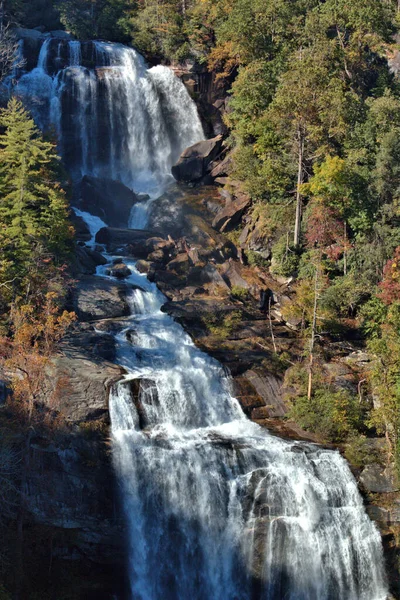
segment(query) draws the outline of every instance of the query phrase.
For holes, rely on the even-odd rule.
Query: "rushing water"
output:
[[[13,91],[26,100],[41,128],[46,129],[53,126],[58,134],[60,152],[75,180],[86,174],[119,180],[136,191],[155,193],[171,178],[170,169],[184,148],[204,138],[196,108],[182,84],[168,67],[158,66],[148,69],[143,58],[135,50],[122,45],[103,42],[86,42],[46,39],[41,47],[36,68],[20,77]]]
[[[130,600],[384,600],[387,596],[380,535],[366,514],[352,474],[340,454],[311,444],[281,440],[247,419],[230,390],[230,382],[219,363],[198,350],[180,326],[160,310],[166,298],[132,264],[128,263],[132,273],[127,281],[135,285],[130,297],[131,315],[124,330],[117,336],[118,362],[125,367],[129,375],[112,390],[110,401],[114,457],[129,535]],[[53,40],[43,43],[36,69],[20,78],[16,91],[31,101],[37,121],[45,128],[51,121],[58,129],[62,154],[76,178],[88,173],[120,179],[136,190],[160,186],[167,180],[171,164],[183,148],[203,137],[196,110],[182,84],[165,67],[147,70],[142,58],[132,49],[100,42],[85,44]],[[146,226],[146,203],[131,214],[131,227]],[[92,235],[103,225],[101,219],[76,211],[88,221]],[[105,275],[106,267],[99,267],[99,275]]]

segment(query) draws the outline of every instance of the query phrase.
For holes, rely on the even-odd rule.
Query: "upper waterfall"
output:
[[[54,126],[59,140],[59,151],[74,178],[78,179],[87,174],[119,180],[132,189],[151,193],[170,178],[170,168],[185,148],[204,138],[203,131],[196,107],[183,84],[168,67],[158,66],[148,69],[142,56],[132,48],[107,42],[84,42],[48,39],[43,42],[35,69],[21,75],[13,91],[24,98],[39,126],[45,131]]]

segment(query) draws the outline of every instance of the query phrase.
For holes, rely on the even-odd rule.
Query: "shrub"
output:
[[[301,396],[297,398],[293,405],[289,415],[292,418],[305,429],[319,435],[328,441],[339,442],[344,440],[347,436],[356,431],[362,426],[362,410],[357,398],[345,390],[340,390],[334,391],[328,388],[322,388],[316,390],[310,401],[306,396]]]
[[[237,286],[232,286],[231,291],[231,296],[235,299],[237,299],[243,301],[247,300],[249,297],[249,293],[248,289]]]

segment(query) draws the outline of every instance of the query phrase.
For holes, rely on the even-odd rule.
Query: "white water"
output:
[[[339,454],[313,445],[280,440],[246,419],[236,399],[231,397],[229,383],[220,365],[197,349],[179,325],[159,309],[166,299],[129,263],[134,274],[128,279],[146,291],[134,290],[131,299],[132,315],[129,327],[118,336],[118,361],[132,374],[113,390],[110,402],[115,464],[121,480],[123,501],[129,524],[130,543],[129,558],[132,600],[247,600],[254,598],[265,600],[384,600],[387,596],[380,537],[375,527],[367,517],[353,477],[346,463]],[[132,377],[145,380],[139,395],[140,417],[133,403],[129,381]]]
[[[113,389],[110,400],[114,458],[129,535],[130,600],[384,600],[387,596],[380,536],[366,514],[352,474],[340,454],[309,444],[283,441],[246,419],[236,399],[231,396],[229,380],[220,365],[197,349],[179,325],[160,310],[165,298],[130,262],[132,274],[127,281],[141,288],[132,291],[130,301],[132,312],[127,328],[118,335],[118,360],[130,375]],[[94,68],[82,67],[87,49],[70,42],[67,66],[53,75],[50,43],[42,49],[38,67],[21,79],[16,89],[37,107],[37,119],[52,119],[60,135],[60,146],[65,160],[77,175],[88,173],[120,178],[135,189],[154,189],[165,183],[175,154],[203,136],[196,111],[181,83],[164,67],[147,70],[141,57],[132,50],[111,44],[93,43]],[[130,226],[146,226],[146,203],[132,215]],[[101,220],[78,211],[88,222],[92,236],[103,224]],[[133,399],[134,379],[141,382],[138,398]],[[63,46],[57,45],[57,60],[63,60]],[[99,267],[99,275],[104,275],[106,267]]]
[[[59,136],[61,154],[76,181],[86,174],[119,180],[135,191],[148,193],[154,198],[171,178],[170,169],[184,148],[204,138],[202,127],[195,106],[182,84],[167,67],[158,66],[148,69],[143,58],[135,50],[122,45],[103,42],[82,43],[75,41],[65,42],[48,38],[42,45],[36,69],[22,76],[13,91],[26,100],[42,130],[53,125]],[[61,69],[57,66],[65,60]]]

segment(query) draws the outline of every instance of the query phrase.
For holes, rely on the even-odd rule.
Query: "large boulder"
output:
[[[251,201],[250,197],[245,194],[238,194],[237,197],[228,202],[222,210],[218,212],[213,221],[212,226],[221,232],[226,231],[234,227],[239,223],[242,216],[246,210],[250,207]]]
[[[187,183],[201,180],[208,172],[211,164],[219,154],[221,150],[223,137],[220,135],[212,139],[199,142],[186,149],[181,155],[178,161],[172,168],[172,174],[177,181],[182,181]]]
[[[75,255],[74,260],[72,263],[72,270],[74,275],[87,274],[95,274],[97,266],[107,264],[107,259],[100,253],[90,248],[77,245],[75,248]]]
[[[97,243],[106,245],[108,251],[112,252],[124,248],[132,255],[138,258],[147,258],[147,256],[165,242],[163,238],[153,232],[146,230],[127,229],[107,227],[99,230],[95,238]]]
[[[122,317],[130,314],[129,306],[126,299],[127,289],[126,285],[96,276],[88,275],[77,281],[73,295],[73,308],[78,317],[82,321],[88,321]]]
[[[129,222],[130,213],[132,208],[139,200],[135,193],[120,182],[109,179],[102,178],[98,178],[87,175],[83,177],[81,184],[81,196],[80,207],[82,210],[99,217],[111,227],[127,227]]]

